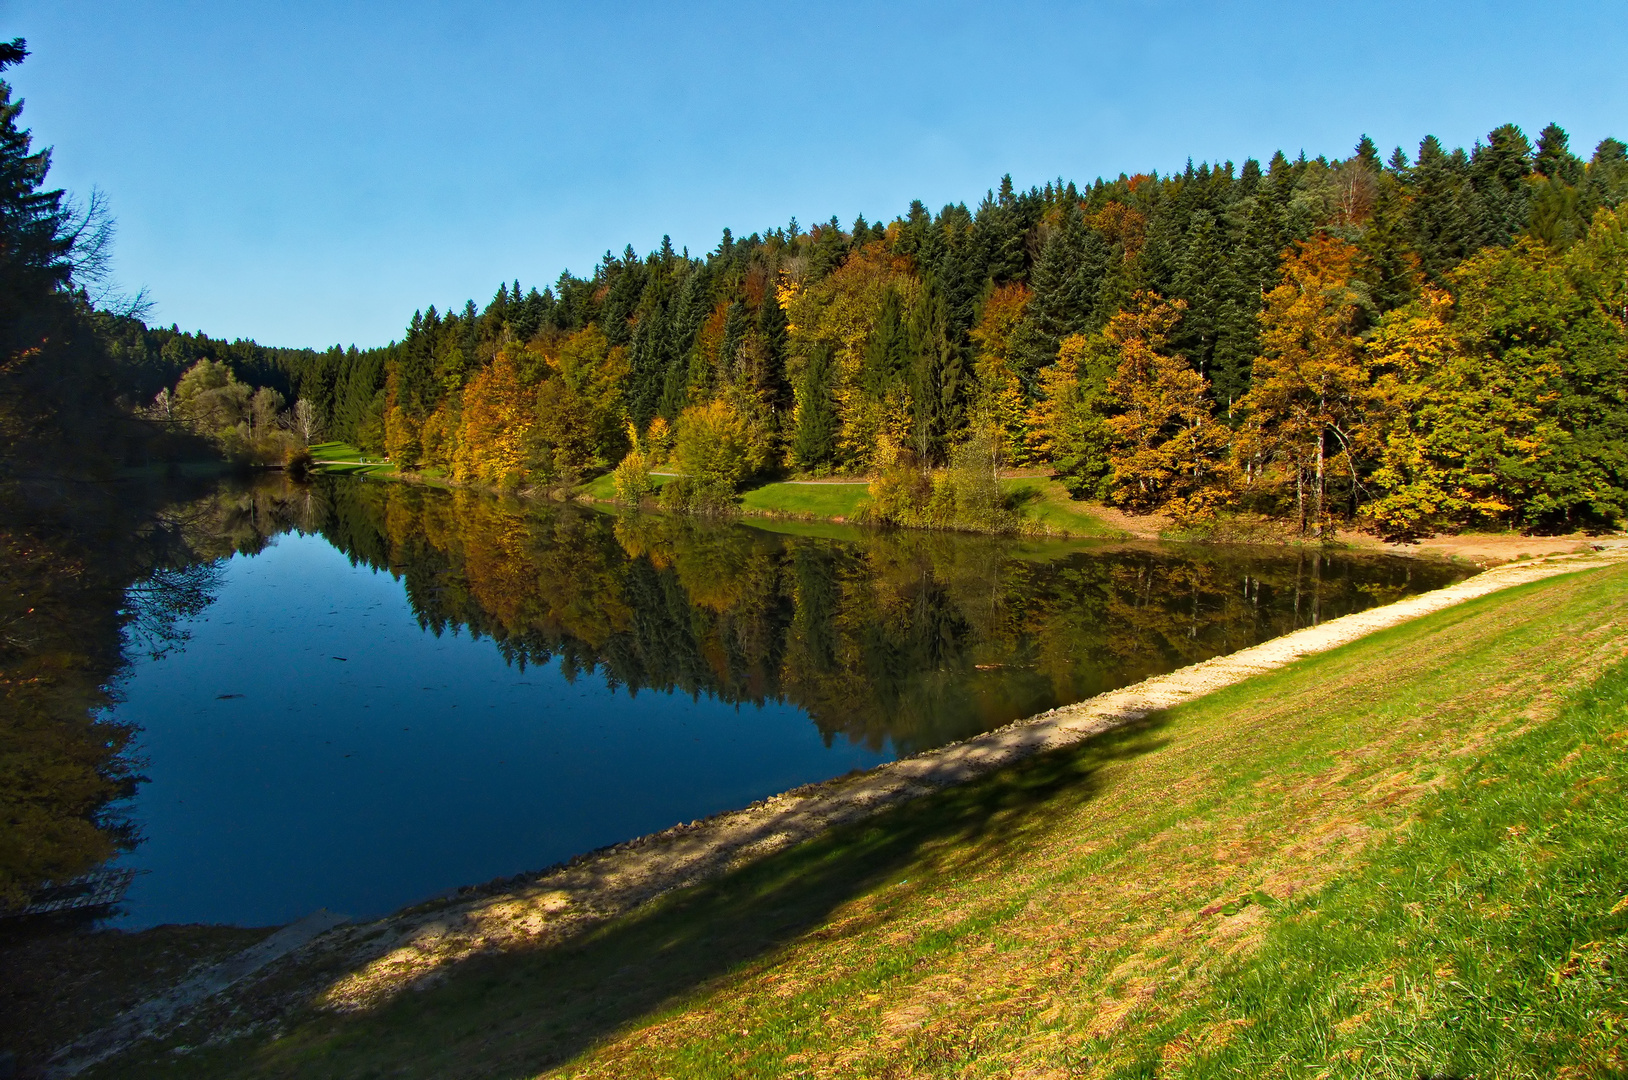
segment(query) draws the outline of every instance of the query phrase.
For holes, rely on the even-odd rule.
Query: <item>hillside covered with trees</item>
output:
[[[1264,168],[1255,161],[1017,191],[1008,178],[977,205],[930,211],[918,201],[892,222],[789,226],[722,242],[701,258],[663,244],[649,255],[607,253],[589,278],[565,274],[544,291],[504,285],[487,305],[414,312],[403,341],[379,350],[288,351],[127,326],[116,348],[124,367],[163,384],[196,358],[224,359],[247,380],[306,401],[321,430],[410,467],[434,467],[465,483],[561,488],[629,458],[623,491],[639,495],[638,475],[661,464],[688,475],[664,494],[669,506],[718,507],[750,476],[844,473],[876,475],[876,516],[918,525],[978,514],[980,493],[933,474],[947,463],[1051,467],[1077,496],[1200,520],[1227,506],[1290,519],[1308,533],[1355,521],[1397,537],[1475,525],[1558,531],[1616,523],[1628,502],[1627,238],[1628,150],[1607,138],[1584,163],[1555,124],[1533,144],[1508,124],[1468,151],[1444,149],[1435,138],[1383,160],[1365,137],[1347,160],[1273,157]]]

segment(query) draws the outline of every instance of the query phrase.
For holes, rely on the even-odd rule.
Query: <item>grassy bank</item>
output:
[[[264,1030],[227,1045],[116,1063],[103,1075],[322,1076],[1229,1076],[1614,1075],[1628,1046],[1624,1000],[1628,909],[1621,741],[1628,733],[1628,682],[1620,627],[1628,612],[1628,567],[1570,575],[1488,596],[1241,684],[1144,722],[824,836],[711,884],[682,891],[574,942],[465,960],[439,981],[374,1010],[342,1016],[307,1010],[274,1040]],[[205,1019],[188,1043],[223,1021]]]
[[[316,466],[324,471],[339,474],[395,474],[395,465],[387,461],[369,460],[357,448],[341,442],[312,443],[309,448]]]
[[[746,489],[739,498],[740,509],[747,515],[818,521],[856,522],[870,498],[867,480],[832,482],[781,481]],[[1049,534],[1082,537],[1121,536],[1120,532],[1090,512],[1086,505],[1072,499],[1060,483],[1037,476],[1002,480],[1002,486],[1021,518]],[[608,473],[579,487],[576,492],[592,500],[607,503],[616,500],[612,479]],[[658,486],[668,478],[655,475]]]

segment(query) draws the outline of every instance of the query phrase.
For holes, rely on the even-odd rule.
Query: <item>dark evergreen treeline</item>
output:
[[[1384,164],[1366,137],[1344,162],[1273,155],[1271,162],[1189,166],[1182,174],[1125,176],[1080,188],[1068,181],[1017,191],[1008,177],[973,210],[960,203],[931,214],[919,200],[889,225],[829,221],[805,232],[795,223],[737,240],[727,229],[717,249],[698,259],[664,244],[647,256],[607,253],[588,279],[565,273],[545,291],[505,285],[485,306],[415,313],[402,344],[380,349],[276,349],[156,328],[120,328],[115,349],[134,388],[150,397],[200,358],[226,360],[244,381],[314,401],[333,436],[383,449],[386,382],[397,370],[400,400],[409,411],[427,412],[491,361],[501,343],[601,328],[607,346],[627,350],[627,417],[642,430],[660,415],[671,425],[705,385],[709,346],[730,354],[752,337],[765,347],[760,383],[783,407],[791,406],[789,338],[773,285],[779,274],[808,289],[869,247],[903,259],[934,295],[916,338],[944,337],[937,379],[953,405],[970,389],[977,319],[996,286],[1021,282],[1034,293],[1013,341],[1021,369],[1030,378],[1054,359],[1064,337],[1101,328],[1141,289],[1185,302],[1187,314],[1171,346],[1211,380],[1218,404],[1235,401],[1247,392],[1263,297],[1277,282],[1283,251],[1321,230],[1356,241],[1370,260],[1365,270],[1376,317],[1416,296],[1414,266],[1436,284],[1464,258],[1487,246],[1506,246],[1526,232],[1558,245],[1580,238],[1598,207],[1615,208],[1628,192],[1628,150],[1616,139],[1603,140],[1587,164],[1571,152],[1564,130],[1550,124],[1534,148],[1516,126],[1505,124],[1470,150],[1445,150],[1433,136],[1422,141],[1415,161],[1398,148]],[[912,362],[904,312],[879,312],[873,379]],[[708,320],[720,323],[717,343],[702,339]]]

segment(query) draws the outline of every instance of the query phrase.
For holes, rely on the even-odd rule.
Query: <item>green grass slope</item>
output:
[[[364,455],[354,447],[342,442],[312,443],[309,448],[317,467],[326,472],[341,474],[386,474],[395,472],[395,466],[389,462],[364,460]]]
[[[1628,1049],[1628,817],[1621,799],[1628,772],[1628,671],[1624,667],[1628,567],[1561,577],[1473,601],[1216,693],[1197,702],[844,829],[646,907],[574,941],[465,960],[440,980],[372,1011],[339,1016],[310,1008],[275,1038],[266,1032],[178,1055],[163,1047],[101,1070],[118,1076],[1033,1077],[1355,1077],[1620,1075]]]
[[[844,483],[791,483],[782,482],[769,484],[744,492],[740,504],[747,513],[770,513],[831,519],[840,518],[851,521],[856,517],[861,506],[869,501],[868,484],[864,482]]]

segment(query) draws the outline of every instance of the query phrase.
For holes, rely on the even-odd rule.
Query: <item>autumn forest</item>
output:
[[[608,251],[589,278],[565,274],[543,291],[505,284],[487,304],[415,311],[402,340],[382,349],[275,350],[124,324],[114,349],[168,408],[210,413],[230,378],[305,403],[305,428],[473,485],[561,489],[618,465],[617,491],[629,502],[653,495],[652,469],[681,474],[660,495],[668,507],[727,511],[738,488],[756,477],[849,474],[873,477],[871,517],[903,524],[1001,524],[1000,488],[974,478],[1012,467],[1052,469],[1075,496],[1198,522],[1232,510],[1283,519],[1308,535],[1351,524],[1397,539],[1479,525],[1554,532],[1618,522],[1628,499],[1628,326],[1625,144],[1607,138],[1585,163],[1556,124],[1531,141],[1508,124],[1468,151],[1446,149],[1434,138],[1383,159],[1366,137],[1344,161],[1274,155],[1264,168],[1255,160],[1019,190],[1007,178],[976,205],[928,210],[919,200],[893,221],[790,225],[738,238],[727,230],[711,253]],[[237,409],[202,425],[214,431],[255,417],[244,384]],[[167,386],[186,366],[220,361]]]

